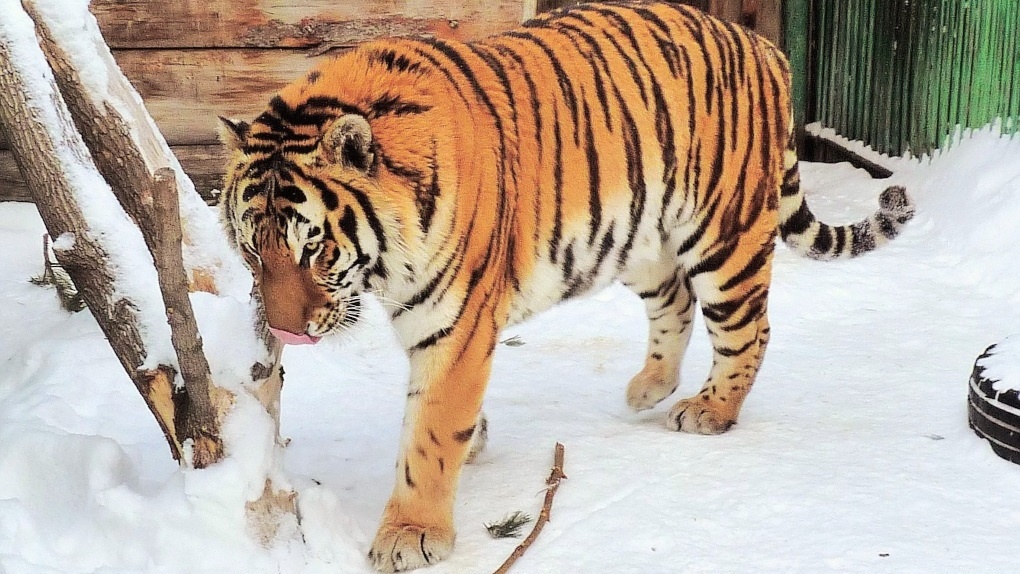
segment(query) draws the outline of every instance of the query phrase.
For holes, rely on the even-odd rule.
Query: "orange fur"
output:
[[[461,465],[481,444],[481,406],[499,330],[563,300],[621,280],[644,299],[650,320],[647,363],[628,385],[627,402],[635,409],[651,408],[675,390],[695,308],[700,306],[713,343],[714,364],[702,391],[675,404],[666,418],[669,428],[712,435],[732,426],[757,373],[770,336],[766,308],[775,236],[779,233],[796,249],[818,259],[857,255],[892,237],[913,212],[901,188],[887,190],[874,217],[850,226],[832,227],[814,220],[801,195],[793,148],[788,65],[779,50],[753,33],[678,4],[612,1],[553,12],[514,31],[471,44],[426,39],[393,39],[368,43],[324,63],[284,90],[252,125],[226,123],[224,139],[232,149],[223,207],[228,229],[258,277],[287,277],[263,287],[270,323],[276,328],[309,335],[329,334],[357,320],[359,294],[372,291],[397,304],[389,311],[412,367],[397,480],[369,557],[383,571],[411,569],[444,558],[453,546],[452,506]]]

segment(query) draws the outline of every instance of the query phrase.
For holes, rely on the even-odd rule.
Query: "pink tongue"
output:
[[[270,327],[270,332],[284,343],[291,345],[315,345],[321,338],[305,334],[300,335],[291,332]]]

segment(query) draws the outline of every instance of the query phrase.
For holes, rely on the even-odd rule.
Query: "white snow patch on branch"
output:
[[[68,251],[74,248],[76,239],[75,233],[71,232],[64,232],[52,242],[51,246],[54,251]]]

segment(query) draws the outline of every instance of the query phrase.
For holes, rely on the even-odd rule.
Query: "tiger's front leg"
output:
[[[477,453],[484,441],[484,419],[480,415],[483,396],[489,378],[495,335],[490,339],[476,331],[472,335],[457,329],[437,343],[425,348],[411,347],[411,377],[394,489],[384,511],[380,526],[368,555],[375,568],[384,572],[397,572],[421,567],[438,562],[451,554],[454,545],[453,506],[461,467],[470,456]]]

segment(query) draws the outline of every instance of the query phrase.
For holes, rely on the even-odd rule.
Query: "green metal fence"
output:
[[[996,118],[1003,118],[1005,130],[1017,132],[1020,115],[1020,0],[813,0],[813,80],[806,119],[817,120],[846,137],[863,141],[881,152],[898,155],[909,151],[917,156],[942,146],[957,127],[981,127]]]

